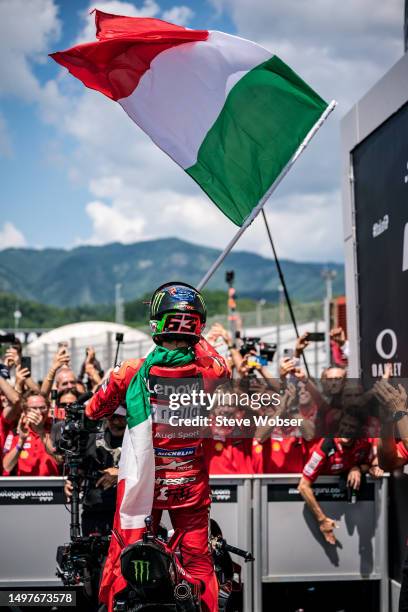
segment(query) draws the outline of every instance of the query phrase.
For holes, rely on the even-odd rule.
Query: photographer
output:
[[[78,391],[74,388],[70,390],[63,390],[58,393],[55,401],[54,418],[56,420],[65,420],[65,409],[77,401],[79,397]]]
[[[54,409],[53,407],[53,421],[50,434],[45,441],[45,447],[48,454],[52,456],[59,465],[64,463],[64,459],[58,448],[62,430],[63,430],[65,420],[66,408],[75,403],[79,399],[79,394],[75,388],[67,391],[61,391],[57,396]]]
[[[126,410],[121,405],[110,418],[104,420],[104,429],[99,433],[90,433],[83,455],[83,460],[80,468],[83,497],[82,502],[82,534],[86,536],[96,532],[102,535],[108,535],[112,528],[116,502],[116,489],[118,473],[118,466],[123,438],[126,426]],[[72,484],[68,476],[64,490],[69,501],[72,491]]]

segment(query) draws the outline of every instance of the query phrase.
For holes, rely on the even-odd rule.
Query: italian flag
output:
[[[269,189],[327,107],[327,103],[296,74],[274,54],[253,42],[218,31],[193,30],[152,18],[132,18],[95,11],[97,41],[76,46],[68,50],[51,54],[52,58],[65,67],[88,87],[99,91],[120,104],[129,116],[150,138],[191,176],[228,218],[240,227]]]

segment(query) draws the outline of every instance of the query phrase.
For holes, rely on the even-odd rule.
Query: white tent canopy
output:
[[[105,369],[113,365],[116,349],[116,342],[115,337],[117,333],[122,333],[124,337],[119,356],[119,360],[139,357],[146,353],[152,342],[150,337],[142,331],[123,325],[111,322],[93,321],[65,325],[47,332],[29,344],[24,352],[32,358],[32,372],[35,378],[41,378],[45,376],[60,342],[67,342],[71,357],[72,368],[78,373],[85,356],[86,347],[91,346],[95,348],[97,358]]]

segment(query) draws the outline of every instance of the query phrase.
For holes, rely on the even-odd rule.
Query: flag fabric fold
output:
[[[88,87],[99,91],[120,104],[132,120],[165,152],[191,176],[225,215],[240,227],[269,189],[328,105],[317,93],[273,53],[250,41],[221,32],[189,29],[156,19],[126,17],[95,11],[97,41],[76,46],[68,50],[51,54],[52,58],[65,67]]]

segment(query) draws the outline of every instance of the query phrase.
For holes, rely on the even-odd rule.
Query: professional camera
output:
[[[16,340],[15,334],[11,333],[7,333],[9,334],[0,334],[0,344],[13,344],[17,341]]]
[[[83,463],[88,440],[91,433],[98,433],[101,429],[102,423],[88,419],[85,414],[85,408],[84,404],[93,394],[87,393],[79,397],[78,401],[67,407],[65,413],[65,419],[58,444],[58,451],[64,455],[64,467],[73,486],[71,500],[70,542],[58,547],[57,552],[57,575],[62,581],[65,586],[75,586],[82,587],[85,596],[96,601],[101,564],[109,546],[110,536],[102,536],[98,534],[85,537],[81,535],[79,515],[79,503],[81,482],[82,478],[89,479],[89,474],[80,474],[79,470]]]
[[[92,396],[92,393],[87,393],[80,396],[76,402],[65,408],[65,421],[61,429],[61,436],[58,445],[58,450],[64,454],[67,464],[67,458],[73,455],[82,455],[85,449],[88,439],[90,433],[97,433],[101,430],[102,422],[91,420],[86,416],[84,403]]]
[[[95,593],[95,588],[94,584],[99,576],[100,568],[109,546],[110,536],[102,536],[98,534],[85,537],[78,537],[73,541],[58,547],[56,560],[58,565],[57,574],[61,579],[65,586],[83,586],[86,595],[91,598]]]
[[[249,353],[254,353],[253,356],[254,365],[266,365],[271,362],[272,362],[277,348],[276,343],[271,343],[261,342],[260,337],[243,337],[240,352],[243,357]]]

